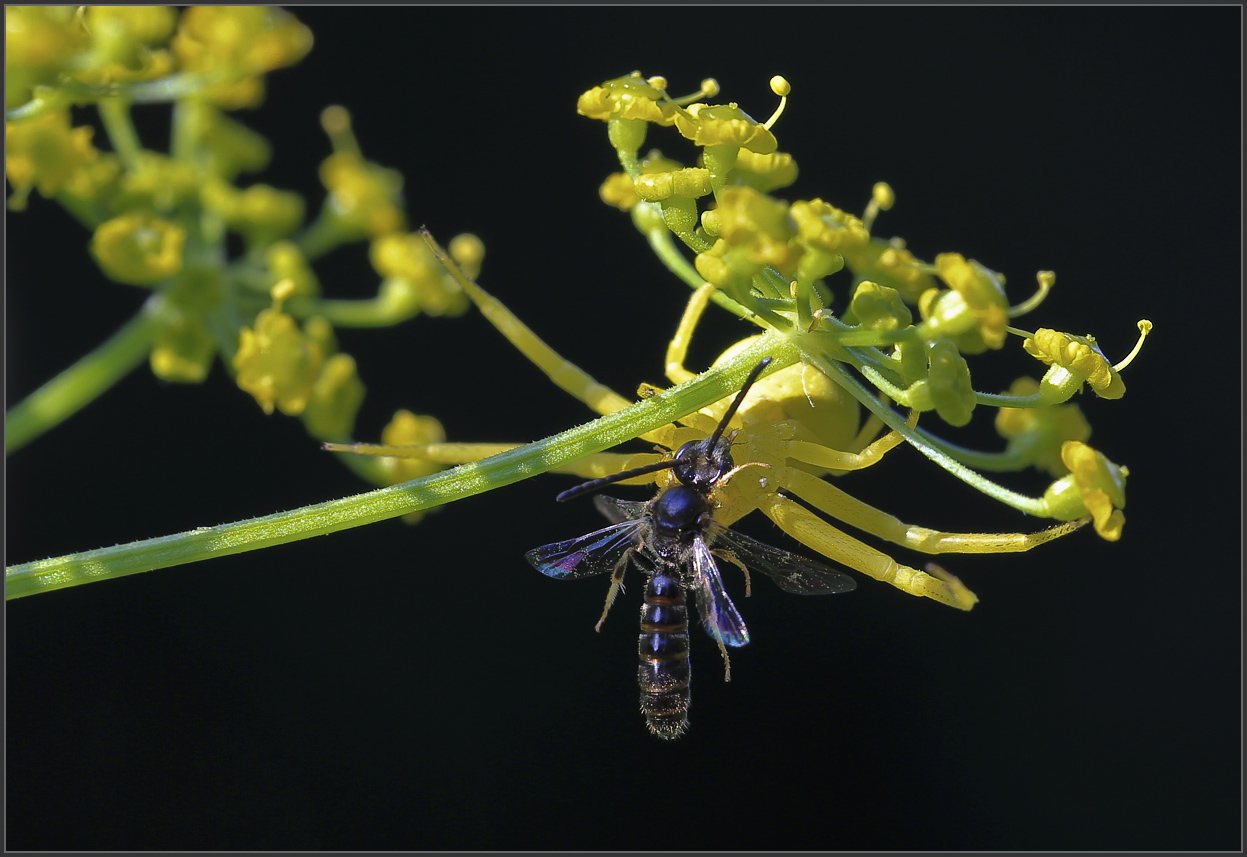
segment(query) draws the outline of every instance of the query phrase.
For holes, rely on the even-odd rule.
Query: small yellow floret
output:
[[[1025,340],[1023,344],[1026,351],[1046,365],[1056,364],[1085,380],[1102,399],[1118,399],[1124,395],[1125,385],[1117,371],[1110,365],[1093,338],[1089,336],[1077,336],[1050,329],[1038,329],[1034,336]]]
[[[174,275],[181,269],[186,233],[182,227],[168,221],[146,214],[128,214],[107,221],[96,229],[91,242],[91,250],[104,273],[116,281],[133,285],[150,285]]]
[[[325,360],[321,345],[304,335],[293,318],[275,309],[265,309],[258,314],[254,328],[243,327],[240,332],[240,344],[232,364],[238,372],[236,384],[254,397],[267,414],[271,414],[275,406],[287,415],[299,415],[306,406]]]
[[[1125,505],[1124,485],[1127,474],[1125,468],[1115,465],[1103,455],[1084,443],[1069,440],[1061,447],[1061,459],[1071,473],[1050,486],[1043,497],[1059,520],[1072,520],[1091,514],[1096,532],[1105,540],[1116,541],[1120,538],[1125,521],[1124,514],[1120,511]]]

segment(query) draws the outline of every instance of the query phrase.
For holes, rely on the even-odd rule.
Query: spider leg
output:
[[[855,528],[907,548],[927,554],[952,553],[1005,553],[1024,552],[1073,532],[1085,524],[1087,519],[1062,523],[1034,533],[951,533],[908,524],[855,498],[825,481],[799,470],[791,469],[786,476],[784,488],[826,514]]]
[[[687,304],[675,334],[670,341],[666,355],[666,376],[673,384],[679,384],[692,379],[696,375],[684,367],[689,342],[693,332],[699,322],[710,299],[717,287],[708,283],[694,291]]]
[[[807,441],[793,440],[784,443],[785,454],[802,462],[824,468],[828,470],[841,472],[864,469],[880,461],[885,454],[903,443],[903,439],[898,433],[893,431],[864,446],[860,452],[854,453],[835,450],[825,446]],[[877,428],[869,427],[870,420],[858,437],[858,441],[873,436],[866,431],[877,432]],[[917,411],[910,410],[907,422],[911,427],[917,424]],[[878,419],[875,415],[871,414],[871,418]]]
[[[789,535],[821,554],[841,564],[914,595],[927,597],[961,610],[970,610],[978,598],[956,578],[945,572],[943,578],[898,563],[893,559],[839,530],[798,504],[776,493],[771,493],[760,498],[760,509]]]
[[[556,352],[521,321],[502,303],[465,275],[451,257],[429,237],[425,237],[440,261],[489,322],[524,356],[545,373],[554,383],[602,416],[630,406],[632,402],[615,393]]]

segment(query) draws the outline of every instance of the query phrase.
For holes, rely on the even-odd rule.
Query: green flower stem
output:
[[[5,111],[6,122],[23,121],[74,105],[83,105],[110,98],[121,98],[132,103],[158,103],[169,102],[201,92],[225,77],[220,73],[207,74],[181,72],[157,80],[132,83],[87,84],[76,81],[67,81],[54,86],[36,86],[34,96],[28,103]]]
[[[804,358],[827,374],[843,387],[865,407],[875,414],[890,428],[894,430],[921,453],[951,474],[982,493],[1024,513],[1040,517],[1050,517],[1050,513],[1042,498],[1032,498],[1012,491],[982,476],[933,445],[933,439],[924,432],[909,427],[900,414],[883,404],[851,373],[839,362],[821,350],[802,351]]]
[[[644,230],[645,236],[651,249],[665,267],[693,289],[700,288],[705,281],[688,260],[677,248],[670,230],[663,225]],[[721,290],[715,294],[722,294]]]
[[[947,454],[963,464],[976,469],[992,472],[1012,472],[1024,469],[1034,462],[1034,456],[1024,449],[995,452],[986,452],[959,446],[922,430],[917,428],[917,433],[931,446]]]
[[[76,198],[62,189],[58,190],[55,196],[56,201],[87,230],[92,232],[107,218],[100,214],[95,205],[88,201]]]
[[[645,230],[645,237],[651,249],[668,270],[694,289],[700,288],[706,282],[688,260],[679,250],[673,239],[672,231],[664,227]],[[752,312],[735,301],[719,288],[712,293],[710,300],[722,308],[742,319],[754,321],[765,328]]]
[[[314,315],[322,316],[336,327],[359,328],[390,327],[419,315],[419,307],[413,309],[409,303],[399,306],[395,301],[378,296],[370,299],[326,299],[292,298],[284,304],[285,311],[296,318],[305,319]]]
[[[327,200],[317,219],[293,240],[300,251],[309,262],[315,260],[349,240],[350,236],[344,235],[337,219],[329,209],[330,202]]]
[[[174,159],[184,163],[195,163],[197,159],[197,141],[201,140],[206,108],[205,102],[195,99],[180,99],[173,103],[172,114],[172,126],[170,148],[170,154]]]
[[[131,119],[129,103],[119,98],[107,98],[100,100],[97,106],[110,141],[118,156],[129,171],[138,171],[140,166],[139,161],[143,148]]]
[[[606,449],[667,424],[731,394],[763,356],[774,357],[771,372],[797,361],[799,354],[791,339],[771,333],[729,362],[637,404],[546,439],[430,476],[395,486],[260,518],[13,566],[6,569],[5,600],[106,579],[278,545],[396,517],[414,511],[430,508],[510,484]]]
[[[155,313],[150,300],[142,311],[111,336],[107,341],[31,394],[24,400],[6,412],[5,451],[7,456],[58,424],[98,397],[131,371],[143,363],[151,350],[155,325]]]

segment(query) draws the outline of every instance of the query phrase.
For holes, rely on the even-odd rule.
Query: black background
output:
[[[317,44],[300,66],[271,74],[266,106],[238,116],[270,138],[277,157],[260,179],[322,200],[315,169],[329,151],[317,115],[331,102],[348,106],[367,157],[404,172],[410,220],[444,238],[474,230],[489,248],[482,283],[576,363],[623,394],[661,378],[663,352],[687,295],[596,188],[616,166],[602,125],[574,113],[581,91],[634,69],[668,76],[673,92],[691,91],[707,75],[759,120],[774,108],[768,78],[785,73],[794,91],[776,134],[803,170],[787,199],[818,196],[860,212],[875,181],[890,181],[899,199],[875,231],[903,236],[921,258],[954,249],[1007,274],[1014,301],[1030,294],[1035,270],[1056,270],[1057,289],[1023,324],[1094,333],[1112,361],[1129,351],[1139,317],[1157,325],[1118,402],[1079,397],[1098,449],[1132,469],[1124,540],[1109,545],[1087,530],[1027,555],[944,558],[982,600],[968,615],[862,578],[857,592],[837,599],[794,598],[765,583],[739,605],[754,636],[724,684],[712,644],[696,638],[691,734],[673,745],[649,738],[635,709],[635,580],[599,636],[593,632],[606,582],[555,583],[528,567],[522,552],[602,525],[590,504],[554,505],[569,477],[545,476],[450,506],[413,529],[394,521],[298,544],[21,599],[7,607],[7,844],[9,848],[672,849],[1237,849],[1240,844],[1240,11],[1236,8],[626,8],[298,8]],[[204,386],[163,386],[145,368],[7,463],[7,563],[19,562],[262,515],[363,490],[289,418],[265,416],[217,367]],[[395,329],[338,332],[370,388],[356,435],[373,439],[396,407],[438,415],[454,440],[532,441],[587,419],[588,411],[551,385],[473,312],[459,319],[418,318]],[[7,404],[15,403],[131,317],[146,293],[106,282],[89,263],[83,229],[39,197],[7,223]],[[840,485],[912,523],[948,529],[1033,530],[1039,524],[994,505],[906,449]],[[317,263],[327,294],[363,297],[377,285],[360,244]],[[980,390],[1037,370],[1017,345],[972,365]],[[700,367],[747,329],[718,313],[698,334],[689,365]],[[164,148],[167,108],[136,110],[145,144]],[[778,544],[794,545],[762,519],[743,528]],[[674,135],[649,140],[688,160]],[[1034,494],[1045,482],[1038,475],[1015,483]]]

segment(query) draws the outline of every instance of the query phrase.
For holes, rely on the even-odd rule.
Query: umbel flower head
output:
[[[263,74],[300,61],[312,47],[312,33],[289,13],[276,7],[239,6],[227,7],[202,6],[189,8],[183,15],[171,46],[180,68],[210,75],[221,80],[208,90],[208,97],[219,106],[228,109],[259,106],[264,96]]]
[[[661,246],[663,226],[692,252],[695,275],[730,299],[740,313],[797,341],[807,362],[832,359],[857,372],[887,398],[919,415],[932,412],[950,427],[965,426],[983,404],[1000,408],[999,431],[1010,443],[1002,453],[979,453],[933,438],[932,447],[956,462],[955,474],[979,463],[1000,471],[1036,466],[1069,481],[1053,487],[1045,497],[1026,500],[979,477],[974,484],[1027,512],[1071,521],[1089,515],[1101,536],[1114,539],[1121,529],[1125,471],[1084,445],[1091,430],[1076,407],[1064,404],[1086,382],[1102,398],[1117,398],[1124,390],[1119,373],[1140,349],[1115,366],[1108,363],[1092,338],[1043,329],[1031,334],[1011,326],[1013,319],[1038,307],[1056,280],[1052,272],[1038,272],[1039,292],[1014,306],[1005,295],[1005,276],[957,252],[938,253],[930,263],[912,253],[902,239],[874,235],[876,218],[896,204],[896,194],[888,183],[877,182],[861,218],[818,199],[786,201],[772,194],[795,178],[795,161],[780,150],[774,127],[792,89],[782,77],[771,80],[781,105],[766,122],[757,122],[735,103],[715,104],[702,100],[718,94],[712,80],[696,97],[671,99],[665,78],[632,73],[585,92],[577,105],[581,114],[604,121],[623,168],[601,187],[602,200],[629,212],[652,246]],[[1003,395],[976,392],[966,356],[1007,350],[1012,334],[1022,337],[1024,350],[1050,367],[1042,380],[1022,379]],[[669,127],[700,150],[696,166],[684,166],[656,149],[643,159],[635,156],[648,126]],[[661,258],[687,281],[691,274],[672,261],[672,251]],[[922,447],[927,428],[904,438]],[[836,275],[843,271],[850,282],[836,286]],[[1150,331],[1150,322],[1140,322],[1141,335]]]

